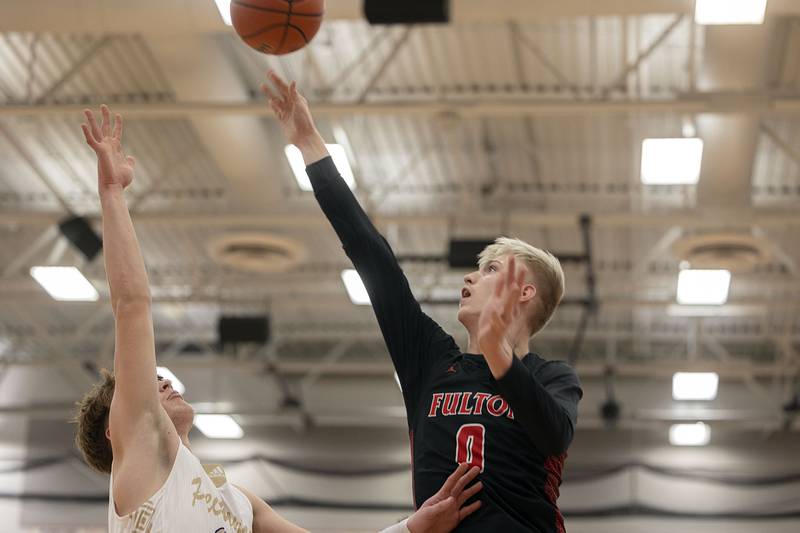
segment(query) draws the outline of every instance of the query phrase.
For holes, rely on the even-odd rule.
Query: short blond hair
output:
[[[499,237],[478,255],[478,264],[481,269],[490,262],[503,256],[512,254],[526,266],[533,276],[536,287],[539,304],[529,318],[530,335],[532,336],[543,329],[554,313],[565,292],[565,278],[560,262],[554,255],[547,251],[535,247],[519,239],[506,237]]]

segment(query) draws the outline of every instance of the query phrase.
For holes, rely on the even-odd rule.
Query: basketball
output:
[[[233,0],[230,7],[232,24],[243,41],[253,48],[266,54],[281,55],[293,52],[308,44],[316,34],[321,24],[324,11],[324,0]]]

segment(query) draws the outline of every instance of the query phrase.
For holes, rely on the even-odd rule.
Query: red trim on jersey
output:
[[[559,487],[561,483],[564,464],[567,454],[565,453],[558,456],[549,456],[545,461],[544,466],[547,472],[547,478],[545,484],[545,493],[548,500],[553,506],[556,512],[556,522],[555,527],[557,533],[565,533],[563,517],[558,507],[557,502],[559,495]]]

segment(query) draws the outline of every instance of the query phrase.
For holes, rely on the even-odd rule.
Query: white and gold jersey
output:
[[[252,533],[253,509],[246,496],[226,480],[225,473],[221,465],[204,465],[180,442],[179,448],[170,474],[160,489],[134,511],[122,517],[117,514],[113,498],[113,478],[110,485],[108,522],[110,533]]]

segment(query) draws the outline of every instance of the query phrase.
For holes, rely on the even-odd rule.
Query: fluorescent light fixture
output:
[[[679,272],[677,292],[677,300],[678,304],[699,305],[723,305],[727,300],[731,278],[729,270],[698,270],[686,269]]]
[[[97,301],[99,297],[98,292],[76,267],[71,266],[67,267],[63,266],[35,266],[30,269],[30,275],[57,301]]]
[[[157,374],[161,376],[162,378],[169,379],[172,385],[172,388],[180,394],[183,395],[185,391],[185,387],[179,379],[166,367],[157,367]]]
[[[222,439],[238,439],[243,437],[244,432],[237,422],[230,415],[216,414],[197,414],[194,419],[194,424],[207,438]]]
[[[641,178],[642,183],[648,185],[672,185],[695,184],[699,181],[703,148],[703,140],[698,138],[649,138],[642,141]]]
[[[753,25],[762,24],[764,20],[767,0],[696,0],[695,9],[695,23],[703,25],[731,25],[746,24]]]
[[[693,424],[677,424],[670,426],[669,435],[670,444],[677,446],[703,446],[708,444],[710,440],[710,427],[702,422],[697,422]]]
[[[364,284],[356,270],[350,269],[342,271],[341,276],[346,288],[349,297],[354,304],[359,305],[369,305],[371,302]]]
[[[759,317],[764,316],[767,312],[767,306],[760,304],[727,304],[723,306],[719,305],[691,305],[691,306],[675,304],[670,304],[667,308],[666,312],[668,316],[675,317]]]
[[[674,400],[712,400],[716,398],[718,389],[719,377],[717,373],[711,372],[677,372],[673,375],[672,388],[672,395]]]
[[[215,0],[216,5],[223,20],[226,25],[232,26],[230,6],[232,0]]]
[[[300,150],[294,145],[287,145],[285,148],[285,153],[300,189],[304,191],[313,191],[310,180],[305,170],[306,166]],[[344,148],[338,144],[325,144],[326,147],[332,158],[335,165],[345,182],[351,190],[356,188],[356,184],[354,176]]]

